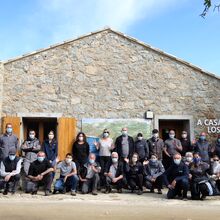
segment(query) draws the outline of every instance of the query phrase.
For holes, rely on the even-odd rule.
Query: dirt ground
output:
[[[34,196],[28,194],[18,193],[14,195],[10,195],[5,196],[0,193],[0,220],[35,220],[78,219],[82,220],[87,219],[124,219],[128,220],[149,219],[159,220],[163,219],[168,220],[208,220],[206,219],[215,220],[220,219],[220,197],[210,197],[203,201],[197,201],[167,200],[165,197],[165,190],[163,195],[145,193],[140,196],[126,192],[122,194],[113,193],[108,195],[101,193],[97,196],[89,195],[83,195],[79,194],[75,197],[67,194],[65,195],[57,194],[59,195],[52,195],[48,197],[43,196],[43,192],[39,192],[39,194]]]

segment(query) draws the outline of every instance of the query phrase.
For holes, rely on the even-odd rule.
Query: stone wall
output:
[[[5,64],[6,73],[4,79],[4,97],[2,115],[15,115],[19,112],[50,112],[63,113],[64,116],[70,116],[78,119],[87,118],[143,118],[146,110],[150,109],[156,114],[193,115],[195,123],[199,118],[220,118],[220,80],[207,74],[201,72],[165,55],[130,40],[113,32],[107,30],[102,32],[85,37],[78,40],[61,45]]]
[[[3,94],[3,83],[4,79],[3,81],[4,77],[4,66],[0,61],[0,119],[2,116],[1,117],[2,111]],[[0,130],[1,128],[1,119],[0,121]]]

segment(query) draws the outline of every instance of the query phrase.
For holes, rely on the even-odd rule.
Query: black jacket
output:
[[[123,136],[122,135],[118,137],[117,138],[115,142],[115,147],[114,152],[117,152],[119,157],[120,158],[121,158],[122,152],[122,138]],[[128,157],[131,158],[131,157],[134,152],[134,141],[132,137],[130,136],[128,136],[129,152],[129,153]]]
[[[174,163],[165,171],[164,176],[164,181],[167,187],[173,180],[174,180],[178,181],[184,179],[188,179],[189,174],[189,170],[187,165],[181,161],[182,162],[178,165],[177,165]]]
[[[123,175],[124,178],[124,174],[125,168],[124,162],[119,161],[118,163],[118,167],[117,168],[115,177],[120,177],[118,176]],[[110,171],[111,164],[112,165],[113,165],[112,161],[109,161],[106,167],[105,172],[105,173],[109,173]]]

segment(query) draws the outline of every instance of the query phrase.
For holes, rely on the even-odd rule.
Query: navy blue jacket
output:
[[[174,163],[165,171],[164,176],[164,181],[167,187],[173,180],[174,180],[178,181],[184,179],[188,179],[189,174],[189,170],[187,165],[181,161],[182,162],[178,165],[177,165]]]
[[[56,140],[54,138],[50,144],[49,141],[49,140],[44,141],[43,146],[43,151],[45,152],[46,156],[46,158],[50,161],[54,161],[56,158],[58,154],[58,145]]]

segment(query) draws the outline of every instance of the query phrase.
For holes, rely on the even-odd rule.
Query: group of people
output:
[[[30,129],[28,138],[19,148],[18,139],[13,133],[13,129],[11,124],[7,124],[5,133],[0,138],[0,187],[5,195],[9,192],[15,193],[21,178],[22,180],[23,190],[27,193],[37,194],[39,187],[43,187],[46,195],[70,192],[74,197],[79,191],[83,194],[91,193],[97,196],[99,189],[109,194],[114,187],[120,194],[124,188],[139,195],[143,194],[143,188],[147,188],[153,194],[156,189],[158,194],[162,194],[162,188],[168,187],[167,198],[172,199],[177,197],[187,200],[187,194],[190,190],[192,199],[199,199],[203,200],[206,196],[219,195],[220,187],[220,134],[213,146],[206,139],[206,134],[202,132],[198,140],[192,143],[188,138],[187,132],[183,130],[181,139],[176,139],[174,130],[169,130],[169,138],[164,141],[159,137],[159,132],[156,128],[152,132],[152,136],[149,140],[144,139],[142,132],[137,134],[136,140],[129,136],[127,128],[122,128],[120,136],[116,138],[115,143],[110,137],[110,133],[108,129],[104,129],[102,136],[98,142],[93,142],[98,151],[98,155],[90,152],[89,145],[83,132],[79,132],[73,145],[72,152],[68,153],[63,161],[59,161],[58,154],[58,145],[53,130],[48,133],[48,139],[44,141],[42,146],[36,136],[36,132]],[[54,180],[53,192],[51,190],[51,185]],[[59,171],[59,176],[56,180],[56,172]],[[20,148],[21,156],[17,156]]]

